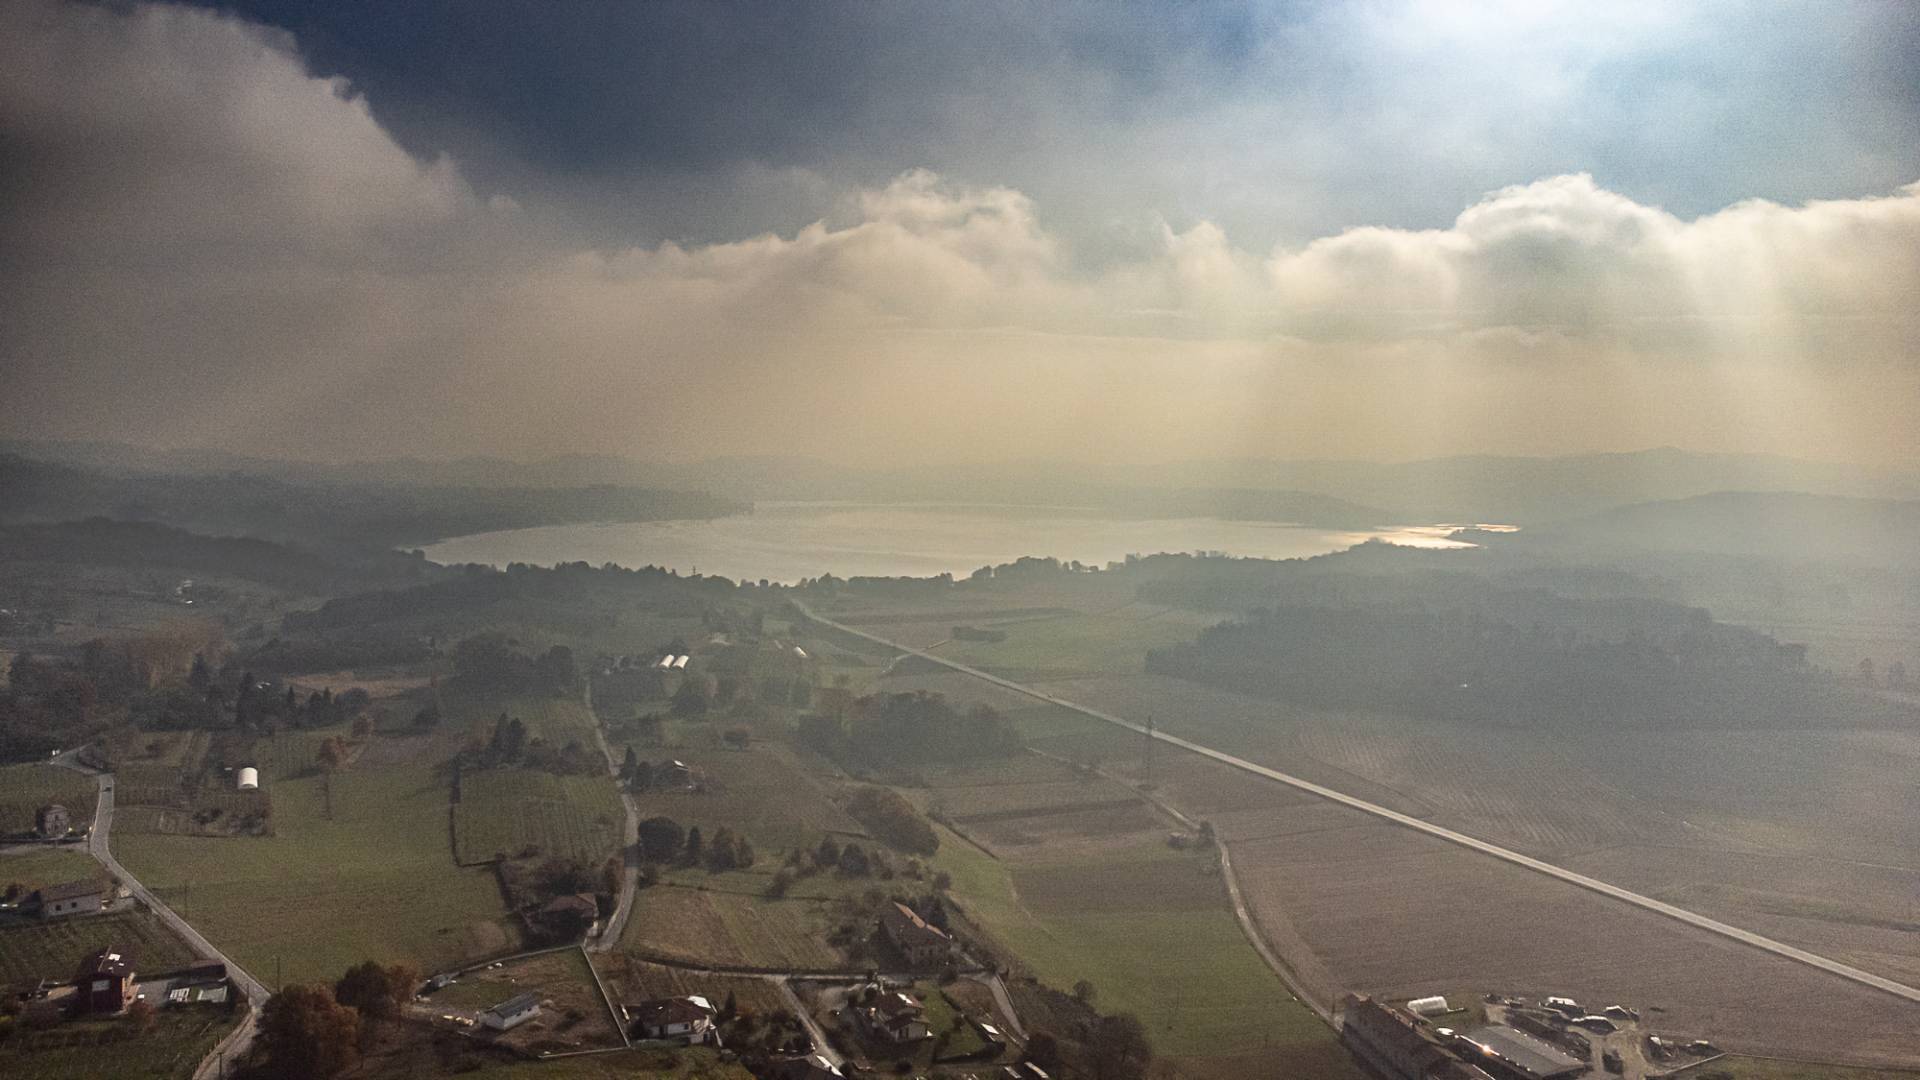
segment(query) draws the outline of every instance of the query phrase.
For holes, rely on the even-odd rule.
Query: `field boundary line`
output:
[[[1167,734],[947,659],[916,650],[817,615],[797,599],[791,603],[804,617],[832,628],[915,656],[1052,705],[1065,708],[1180,748],[1252,774],[1273,780],[1396,824],[1567,883],[1882,992],[1920,1005],[1920,989],[1579,873],[1255,763],[1193,741]]]
[[[614,1002],[592,960],[592,956],[583,944],[578,946],[579,954],[587,967],[619,1036],[625,1048],[631,1048],[632,1043],[624,1017]]]
[[[1245,901],[1232,866],[1227,844],[1217,841],[1220,867],[1236,919],[1250,943],[1295,998],[1337,1033],[1339,1027],[1331,1007],[1323,1007],[1320,1002],[1308,993],[1297,975],[1272,946],[1252,909]]]

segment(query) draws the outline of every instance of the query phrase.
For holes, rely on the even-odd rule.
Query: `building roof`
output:
[[[93,880],[79,880],[45,887],[37,891],[43,903],[101,895],[106,891],[104,886]]]
[[[1541,1080],[1572,1075],[1587,1068],[1587,1064],[1564,1053],[1543,1040],[1503,1025],[1487,1025],[1465,1033],[1464,1038],[1481,1047],[1484,1052],[1527,1076]]]
[[[504,1019],[539,1007],[539,994],[532,992],[526,992],[510,998],[484,1011]]]
[[[715,1012],[706,998],[695,996],[648,1000],[630,1008],[629,1013],[635,1021],[649,1027],[658,1027],[680,1023],[694,1023],[711,1015]]]
[[[903,903],[895,902],[890,908],[883,910],[881,917],[883,924],[894,940],[903,944],[926,944],[949,945],[952,939],[947,933],[929,924],[910,907]]]
[[[924,1012],[924,1007],[920,1001],[903,992],[897,991],[879,995],[870,1006],[877,1012],[889,1018],[899,1016],[917,1016]]]
[[[86,958],[81,969],[81,978],[87,978],[102,976],[131,976],[134,971],[130,955],[107,948],[95,951]]]
[[[566,915],[584,915],[590,918],[598,916],[598,907],[594,901],[582,895],[576,894],[569,894],[556,897],[549,901],[538,910],[540,916]]]

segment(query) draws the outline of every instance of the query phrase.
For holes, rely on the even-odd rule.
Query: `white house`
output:
[[[539,995],[530,992],[520,994],[492,1007],[480,1014],[480,1021],[484,1026],[497,1031],[507,1031],[539,1015],[540,1007]]]

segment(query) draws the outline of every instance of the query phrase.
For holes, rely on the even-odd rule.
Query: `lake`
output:
[[[1263,558],[1301,558],[1341,550],[1373,538],[1421,547],[1467,547],[1445,536],[1455,525],[1410,525],[1367,531],[1344,531],[1272,523],[1201,518],[1143,519],[1106,516],[1067,509],[919,504],[772,503],[759,505],[754,513],[718,519],[550,526],[492,532],[454,538],[424,548],[434,562],[550,565],[561,562],[665,567],[681,572],[790,583],[828,573],[841,577],[966,575],[982,566],[1010,562],[1024,556],[1047,556],[1101,566],[1133,554],[1204,551]]]

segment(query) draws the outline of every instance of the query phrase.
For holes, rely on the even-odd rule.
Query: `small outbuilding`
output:
[[[237,788],[242,791],[259,789],[259,775],[256,767],[241,767],[237,772]]]
[[[79,1005],[80,1011],[96,1014],[112,1014],[124,1011],[136,997],[136,975],[131,958],[126,954],[110,949],[101,949],[89,955],[83,963],[74,981],[80,992]]]
[[[107,889],[98,882],[91,880],[81,880],[44,887],[29,896],[25,906],[43,919],[98,913],[105,909]]]
[[[498,1031],[507,1031],[537,1016],[541,1008],[539,997],[536,993],[528,992],[517,995],[486,1010],[480,1014],[480,1022],[488,1028]]]
[[[42,807],[36,812],[35,821],[36,834],[43,839],[57,839],[65,836],[71,831],[72,823],[68,810],[60,804],[49,804]]]

